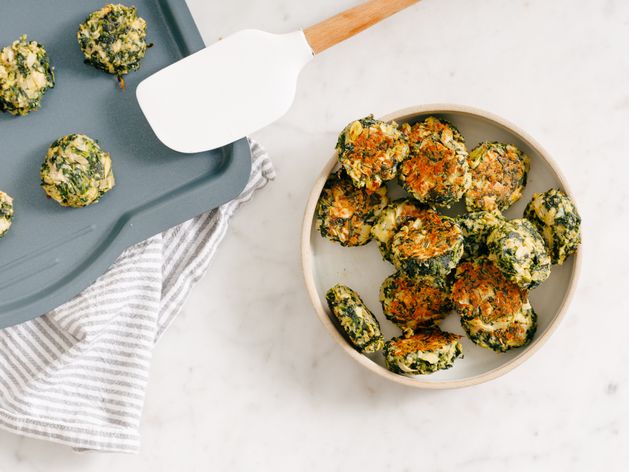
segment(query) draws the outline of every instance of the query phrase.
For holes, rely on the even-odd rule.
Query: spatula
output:
[[[151,75],[139,84],[136,93],[141,108],[156,135],[165,145],[178,152],[193,153],[205,151],[223,146],[256,131],[277,120],[288,111],[294,99],[298,76],[303,67],[317,54],[373,25],[383,19],[419,1],[415,0],[370,0],[313,26],[287,34],[274,34],[256,30],[244,30],[231,35],[206,48]]]

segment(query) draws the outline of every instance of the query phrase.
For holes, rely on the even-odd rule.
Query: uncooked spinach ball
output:
[[[47,53],[43,46],[35,41],[28,41],[27,36],[23,35],[9,46],[0,51],[0,110],[5,111],[13,115],[25,115],[40,108],[43,97],[47,90],[55,86],[55,80],[53,70]]]
[[[50,146],[41,169],[41,185],[46,194],[63,206],[76,207],[83,207],[97,202],[102,195],[113,188],[115,184],[110,154],[101,149],[97,142],[91,138],[80,134],[71,134],[58,139]]]
[[[146,21],[137,15],[136,8],[118,4],[109,4],[90,14],[80,26],[77,35],[78,42],[85,57],[85,62],[118,78],[122,86],[124,86],[123,76],[140,68],[140,64],[149,46],[145,40],[147,27]]]
[[[0,192],[0,238],[4,236],[8,231],[11,226],[14,214],[13,199],[7,194],[1,191]]]

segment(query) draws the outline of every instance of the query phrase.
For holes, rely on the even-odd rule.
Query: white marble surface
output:
[[[315,59],[304,71],[294,107],[285,118],[255,135],[273,155],[279,178],[237,215],[208,275],[198,284],[179,320],[156,349],[142,428],[143,448],[137,456],[77,454],[64,447],[0,432],[0,472],[66,471],[277,470],[479,471],[484,470],[629,470],[629,383],[628,310],[624,297],[629,284],[627,251],[629,158],[625,144],[629,122],[629,3],[609,0],[569,1],[425,0],[418,5]],[[330,154],[338,130],[350,119],[372,112],[379,115],[409,105],[444,101],[481,107],[501,115],[529,131],[553,154],[574,188],[585,224],[584,267],[577,295],[560,329],[532,359],[503,378],[465,391],[419,392],[386,382],[358,366],[335,345],[313,313],[302,284],[298,242],[303,208],[311,184]],[[188,0],[208,43],[240,28],[255,27],[280,32],[307,25],[354,4],[356,0],[236,0],[226,1]]]

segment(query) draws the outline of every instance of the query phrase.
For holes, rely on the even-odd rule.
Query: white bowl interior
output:
[[[440,324],[444,330],[463,335],[462,342],[465,358],[457,360],[452,368],[429,375],[413,377],[419,386],[428,383],[436,387],[460,386],[461,382],[472,384],[495,377],[498,370],[510,364],[518,364],[517,360],[529,350],[534,349],[556,326],[557,320],[571,291],[577,259],[573,255],[561,266],[553,266],[550,278],[542,285],[530,293],[531,303],[538,315],[538,329],[532,344],[524,348],[514,349],[506,353],[497,353],[477,346],[466,337],[456,313],[452,313]],[[322,307],[338,329],[336,323],[327,308],[324,296],[327,289],[338,283],[345,284],[357,291],[379,320],[386,339],[400,334],[400,330],[385,318],[378,298],[380,285],[385,278],[396,271],[393,265],[383,260],[374,241],[362,247],[346,248],[321,237],[315,228],[312,213],[309,218],[312,225],[310,235],[311,261],[312,275],[319,299],[315,306]],[[542,192],[552,187],[566,189],[560,176],[543,155],[544,151],[528,138],[504,125],[485,116],[462,110],[451,110],[439,112],[427,112],[400,117],[396,121],[413,123],[433,114],[451,122],[463,133],[469,151],[481,141],[488,140],[514,144],[531,157],[531,169],[523,197],[504,213],[509,219],[522,217],[523,211],[534,192]],[[378,353],[363,359],[379,366],[371,365],[372,369],[391,378],[391,374],[385,369],[382,354]],[[390,182],[388,186],[391,199],[406,195],[397,182]],[[443,213],[453,215],[464,213],[464,206],[460,203]],[[323,179],[318,182],[316,192],[320,193],[323,183]],[[346,339],[335,337],[341,342],[348,346]]]

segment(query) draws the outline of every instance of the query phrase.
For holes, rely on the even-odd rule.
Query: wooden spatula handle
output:
[[[420,0],[370,0],[310,27],[303,31],[314,53],[317,54],[342,41],[358,33],[382,20],[407,7],[418,2]]]

